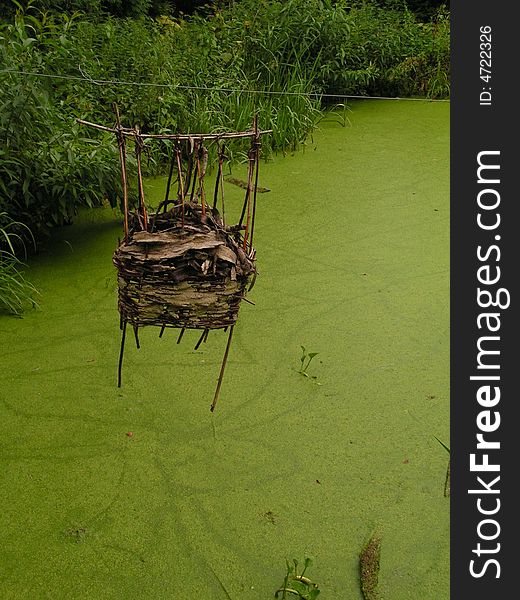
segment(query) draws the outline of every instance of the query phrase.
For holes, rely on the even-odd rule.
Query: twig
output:
[[[147,212],[145,204],[144,195],[144,190],[142,174],[141,161],[141,155],[143,146],[143,142],[139,132],[139,129],[136,125],[134,134],[135,136],[135,150],[137,162],[138,180],[139,197],[140,209],[142,211],[143,225],[144,230],[147,231],[148,229],[148,219]]]
[[[225,352],[222,363],[218,381],[213,401],[209,411],[214,412],[219,396],[223,378],[228,356],[232,338],[234,327],[234,325],[231,325],[229,331],[228,338]]]
[[[185,140],[189,140],[196,138],[207,140],[232,139],[250,137],[256,132],[252,131],[245,131],[243,132],[236,132],[216,134],[193,133],[191,134],[144,134],[140,133],[139,136],[143,139]],[[100,130],[115,133],[117,133],[117,129],[104,126],[81,119],[75,119],[78,123]],[[122,128],[122,134],[128,137],[134,137],[135,134],[133,129],[126,128]],[[260,135],[272,133],[273,130],[264,130],[259,132]]]
[[[185,182],[185,186],[184,193],[185,197],[189,191],[192,174],[193,168],[193,156],[194,142],[192,138],[189,138],[189,146],[188,159],[187,176]]]
[[[253,147],[249,149],[248,156],[249,160],[248,167],[248,175],[247,188],[245,200],[247,207],[246,228],[244,234],[243,249],[247,252],[248,239],[250,226],[251,216],[251,203],[252,181],[254,164],[254,160],[255,153]]]
[[[134,325],[133,330],[134,328],[134,335],[137,349],[140,349],[139,337],[138,332],[138,325]]]
[[[166,206],[169,199],[169,194],[171,186],[171,182],[173,175],[174,165],[175,167],[175,161],[176,157],[172,157],[168,177],[164,200],[164,210],[166,210]]]
[[[215,183],[213,199],[213,205],[212,207],[214,211],[217,205],[218,197],[219,186],[221,181],[222,175],[222,160],[221,149],[219,145],[217,152],[218,156],[218,168]]]
[[[122,369],[124,350],[126,334],[127,323],[125,320],[123,323],[121,343],[120,349],[120,353],[118,367],[118,388],[122,387],[121,386],[122,380]]]
[[[200,166],[198,158],[198,143],[196,140],[193,145],[192,157],[192,161],[195,165],[195,170],[194,168],[192,183],[192,187],[190,195],[190,202],[193,202],[195,190],[196,183],[198,176],[199,168]]]
[[[114,103],[113,108],[116,118],[116,123],[118,144],[120,161],[123,193],[124,226],[124,238],[127,242],[129,232],[128,219],[128,194],[127,185],[126,162],[126,148],[125,139],[122,133],[122,129],[119,111],[116,103]]]
[[[225,208],[224,176],[223,175],[223,162],[226,157],[225,152],[225,147],[222,143],[218,150],[218,157],[219,161],[218,166],[218,173],[216,179],[216,183],[215,188],[213,209],[215,209],[217,204],[218,199],[218,195],[219,183],[220,185],[221,194],[222,216],[222,221],[224,228],[226,227]]]
[[[181,224],[183,230],[184,228],[185,215],[184,192],[184,187],[182,175],[182,166],[180,154],[181,154],[180,146],[177,144],[175,148],[175,152],[177,165],[178,174],[179,188],[180,199],[182,207],[181,218]]]
[[[197,350],[201,344],[203,342],[206,335],[207,329],[204,329],[197,343],[194,348],[194,350]]]
[[[203,144],[203,140],[201,140],[199,151],[199,155],[202,159],[201,166],[199,163],[199,193],[201,198],[202,212],[202,217],[206,216],[204,180],[206,172],[207,167],[208,155],[208,151]]]
[[[254,122],[254,126],[255,134],[253,145],[255,152],[255,177],[254,190],[253,203],[252,222],[251,226],[250,247],[252,250],[253,244],[253,240],[255,220],[256,211],[257,195],[258,184],[259,168],[260,138],[258,131],[258,114],[255,114]]]

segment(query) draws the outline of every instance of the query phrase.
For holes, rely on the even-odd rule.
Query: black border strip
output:
[[[516,457],[520,455],[514,442],[520,443],[517,414],[520,365],[517,339],[520,335],[518,319],[518,282],[520,250],[520,230],[515,219],[519,202],[518,182],[520,154],[516,146],[519,134],[516,92],[519,27],[513,13],[515,2],[471,0],[452,0],[451,5],[452,67],[451,111],[451,599],[472,600],[520,597],[515,578],[519,567],[513,564],[515,554],[516,508],[519,504],[516,482]],[[479,432],[488,446],[477,448]],[[496,471],[484,470],[485,456]],[[491,298],[498,306],[484,306]],[[478,178],[479,155],[483,167]],[[472,472],[470,461],[473,453],[475,466]],[[499,449],[493,448],[493,442],[501,444]]]

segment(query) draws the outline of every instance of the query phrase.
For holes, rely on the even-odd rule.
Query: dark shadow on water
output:
[[[57,227],[52,230],[49,238],[43,241],[37,253],[29,258],[26,263],[30,268],[44,265],[51,261],[56,267],[62,261],[68,261],[72,257],[81,258],[91,253],[101,255],[110,254],[116,247],[118,238],[123,236],[122,218],[114,213],[112,209],[100,208],[82,212],[73,224]]]

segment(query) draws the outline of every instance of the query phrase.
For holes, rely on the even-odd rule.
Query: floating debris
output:
[[[380,567],[381,538],[374,534],[363,548],[360,554],[360,571],[361,589],[365,600],[382,600],[378,589],[378,579]]]

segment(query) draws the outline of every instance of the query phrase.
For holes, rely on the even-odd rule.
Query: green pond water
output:
[[[361,600],[358,553],[375,530],[381,535],[380,591],[384,600],[441,600],[449,598],[449,499],[443,496],[448,455],[434,436],[449,444],[449,103],[364,101],[352,104],[347,127],[326,119],[303,151],[261,163],[260,184],[272,191],[259,195],[255,237],[260,275],[249,297],[256,305],[242,304],[216,413],[209,412],[227,335],[216,331],[194,352],[199,332],[187,332],[178,346],[176,332],[142,329],[140,351],[128,336],[121,390],[116,385],[120,334],[112,253],[122,230],[120,217],[110,209],[85,212],[75,225],[57,231],[48,249],[32,260],[27,274],[40,291],[40,309],[28,311],[23,319],[1,316],[0,467],[0,597],[4,599],[264,600],[273,598],[286,573],[286,559],[315,558],[306,575],[319,584],[322,600]],[[228,184],[226,200],[230,216],[238,214],[244,191]],[[307,378],[299,374],[301,347],[318,354],[310,364]],[[161,198],[165,179],[147,181],[148,198]],[[245,179],[244,169],[235,168],[232,175]]]

